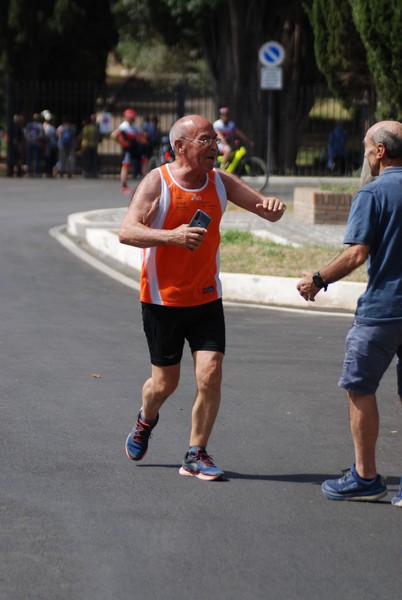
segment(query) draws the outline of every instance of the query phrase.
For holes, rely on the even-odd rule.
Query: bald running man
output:
[[[175,161],[153,170],[142,181],[136,191],[121,226],[119,237],[121,243],[143,248],[140,297],[144,329],[150,353],[151,374],[143,386],[141,407],[135,424],[126,441],[125,449],[128,457],[135,461],[142,460],[147,450],[151,431],[157,424],[161,407],[178,386],[184,342],[188,341],[193,359],[196,388],[191,415],[191,429],[188,448],[179,472],[183,475],[192,476],[208,481],[224,479],[224,472],[216,466],[207,451],[207,444],[218,413],[221,397],[222,364],[225,350],[225,327],[219,269],[220,222],[228,201],[265,219],[274,222],[281,218],[287,208],[280,200],[260,194],[229,173],[214,170],[219,140],[212,124],[200,115],[190,115],[177,120],[170,132],[170,141],[175,154]],[[211,219],[208,228],[188,225],[197,209],[204,211]]]

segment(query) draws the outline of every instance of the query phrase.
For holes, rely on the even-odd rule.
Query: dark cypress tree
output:
[[[402,19],[402,0],[387,0],[387,2],[380,2],[376,0],[349,0],[352,10],[353,19],[363,42],[367,55],[367,62],[374,80],[378,97],[378,102],[376,114],[378,118],[395,119],[402,119],[402,37],[401,33]]]
[[[363,95],[372,90],[373,86],[372,77],[367,64],[366,52],[359,34],[353,21],[352,12],[349,0],[314,0],[309,15],[314,34],[314,47],[317,64],[319,68],[325,76],[331,90],[347,107],[351,106],[352,102],[361,99]]]

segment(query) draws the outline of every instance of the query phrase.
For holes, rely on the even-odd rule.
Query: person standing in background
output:
[[[85,121],[79,138],[82,153],[83,171],[82,176],[96,178],[98,175],[98,145],[101,138],[98,124],[96,123],[96,114],[91,114],[88,121]]]
[[[123,157],[120,175],[121,185],[121,192],[124,194],[130,194],[132,191],[128,184],[128,175],[131,164],[133,165],[134,177],[141,177],[141,147],[139,141],[139,130],[135,125],[135,121],[137,113],[134,109],[128,108],[123,113],[124,121],[111,133],[111,138],[119,142],[122,149]]]
[[[41,112],[43,120],[43,126],[45,142],[44,149],[44,158],[45,162],[44,169],[46,177],[53,177],[54,173],[54,169],[57,162],[57,143],[56,128],[54,124],[54,116],[46,109]]]
[[[62,122],[56,130],[56,135],[58,139],[58,149],[59,153],[58,160],[58,167],[60,178],[65,174],[70,178],[71,178],[75,170],[75,162],[76,140],[77,135],[75,126],[72,122],[69,116],[65,115],[62,119]]]
[[[21,114],[14,114],[13,119],[11,138],[11,155],[10,176],[22,177],[23,173],[23,167],[25,163],[26,153],[25,148],[24,119]]]
[[[346,170],[346,165],[347,143],[348,134],[341,121],[337,121],[336,125],[329,135],[328,142],[328,160],[327,165],[328,169],[334,173],[339,173],[340,175],[344,175]]]
[[[113,116],[110,110],[108,105],[102,111],[98,113],[96,119],[101,137],[108,136],[112,133],[113,129]]]
[[[31,121],[26,124],[24,130],[26,154],[27,174],[31,177],[40,177],[40,171],[43,147],[45,139],[44,132],[39,113],[34,113]]]

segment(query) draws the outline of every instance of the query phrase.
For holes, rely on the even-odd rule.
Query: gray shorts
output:
[[[366,395],[375,393],[384,374],[396,354],[398,358],[397,365],[397,384],[398,394],[402,396],[402,321],[387,322],[380,325],[370,325],[354,322],[346,337],[345,346],[345,356],[341,376],[338,383],[340,387],[348,391]]]

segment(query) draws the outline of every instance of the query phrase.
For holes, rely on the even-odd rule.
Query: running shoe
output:
[[[150,439],[152,430],[156,425],[159,419],[159,413],[156,418],[154,424],[149,424],[141,419],[141,412],[140,410],[135,426],[129,434],[125,444],[125,450],[128,457],[129,458],[137,461],[142,459],[145,455],[147,451],[149,439]]]
[[[130,187],[126,186],[122,186],[121,189],[121,193],[123,194],[127,194],[127,195],[131,193],[132,193],[132,191]]]
[[[202,448],[194,452],[190,451],[186,453],[182,466],[179,471],[180,475],[190,476],[194,476],[203,480],[207,480],[211,481],[216,480],[223,480],[225,476],[224,472],[216,467],[211,456],[207,454],[206,449]]]
[[[391,503],[393,506],[402,507],[402,477],[401,480],[398,493],[392,498]]]
[[[323,482],[322,487],[323,494],[329,499],[334,500],[369,501],[376,501],[384,497],[387,493],[387,489],[384,478],[378,474],[375,478],[369,481],[364,480],[358,475],[354,463],[349,471],[344,473],[339,479],[327,480]]]

